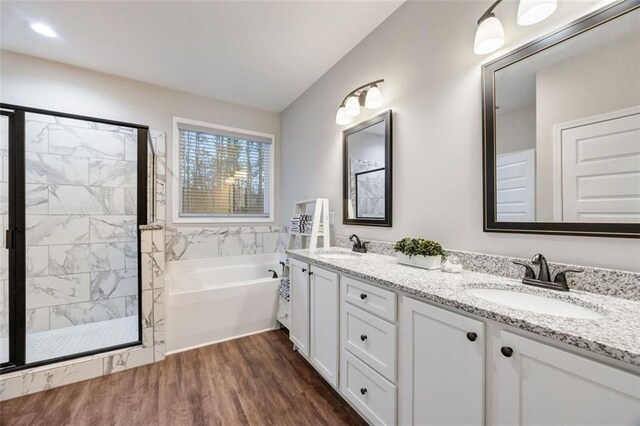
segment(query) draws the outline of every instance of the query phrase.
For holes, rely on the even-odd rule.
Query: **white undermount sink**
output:
[[[591,309],[587,308],[562,300],[524,293],[516,291],[493,289],[470,289],[466,292],[473,296],[478,297],[491,302],[507,306],[512,308],[525,310],[537,313],[579,319],[598,319],[603,317],[603,315]]]
[[[333,259],[337,260],[344,259],[351,259],[356,258],[361,256],[361,255],[357,253],[343,252],[340,252],[336,253],[322,253],[317,255],[318,258],[323,259]]]

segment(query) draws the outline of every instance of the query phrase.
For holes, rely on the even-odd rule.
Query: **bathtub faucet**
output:
[[[269,269],[268,272],[272,272],[273,275],[272,276],[273,279],[277,279],[278,277],[278,275],[276,271],[271,269]]]

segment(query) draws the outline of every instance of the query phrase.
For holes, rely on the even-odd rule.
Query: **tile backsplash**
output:
[[[549,268],[552,276],[563,269],[583,269],[584,273],[568,275],[569,284],[572,289],[592,292],[605,295],[640,301],[640,273],[565,264],[549,262]],[[524,274],[523,267],[513,264],[513,260],[528,263],[529,259],[502,256],[447,249],[447,254],[456,255],[466,270],[491,274],[520,280]],[[369,252],[391,256],[396,256],[393,249],[394,243],[381,241],[371,241],[368,246]],[[351,248],[352,244],[346,236],[336,236],[336,245],[345,248]]]

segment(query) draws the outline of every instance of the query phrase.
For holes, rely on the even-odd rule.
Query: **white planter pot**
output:
[[[434,256],[414,256],[410,257],[402,253],[396,253],[398,263],[421,268],[433,270],[434,269],[440,269],[442,265],[442,255]]]

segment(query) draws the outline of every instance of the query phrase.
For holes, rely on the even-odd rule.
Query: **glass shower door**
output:
[[[26,267],[25,297],[26,303],[26,364],[115,347],[139,341],[138,219],[137,164],[138,129],[122,126],[27,112],[25,120],[25,151],[26,221],[25,233]]]
[[[9,362],[9,291],[8,268],[8,251],[6,248],[5,233],[2,231],[2,247],[0,247],[0,365],[5,364]],[[8,174],[9,124],[9,115],[3,112],[0,116],[0,225],[2,230],[8,229]]]

